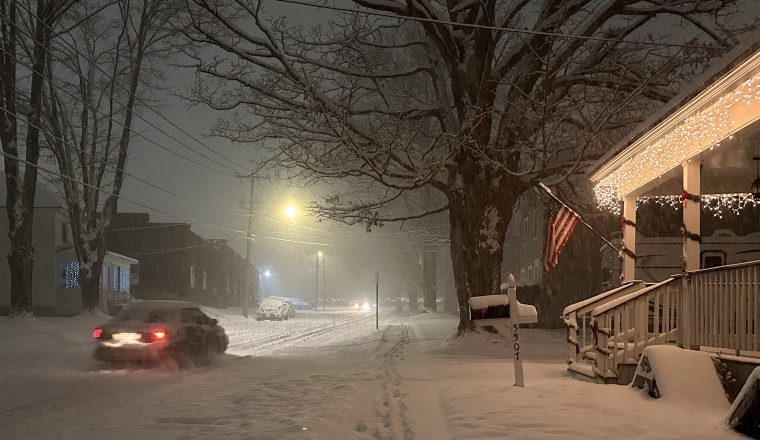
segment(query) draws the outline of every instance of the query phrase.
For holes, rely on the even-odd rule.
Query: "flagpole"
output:
[[[618,253],[620,252],[620,249],[612,244],[608,239],[594,229],[590,224],[585,221],[581,215],[566,204],[556,196],[552,193],[551,189],[541,182],[537,185],[543,190],[551,197],[559,203],[565,207],[578,215],[579,221],[585,226],[593,233],[597,236],[606,244],[613,249]]]

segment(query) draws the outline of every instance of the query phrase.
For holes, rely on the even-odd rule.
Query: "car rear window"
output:
[[[283,301],[278,299],[271,298],[267,298],[263,300],[262,299],[261,306],[275,307],[280,305],[283,304]]]
[[[156,323],[167,322],[171,320],[171,312],[168,310],[153,310],[141,308],[127,308],[120,313],[116,318],[117,321],[125,322],[126,321],[148,323]]]

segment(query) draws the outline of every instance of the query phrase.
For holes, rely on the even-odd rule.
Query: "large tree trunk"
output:
[[[500,293],[501,267],[506,230],[511,218],[518,188],[504,176],[481,169],[473,173],[461,174],[457,177],[462,184],[449,193],[449,213],[451,229],[451,255],[460,314],[459,332],[473,328],[469,316],[468,298],[473,297]]]
[[[37,4],[34,32],[34,40],[33,61],[28,106],[24,157],[22,160],[18,148],[18,135],[15,118],[17,97],[15,60],[4,58],[0,72],[0,81],[4,85],[2,98],[0,104],[7,109],[0,127],[0,137],[4,152],[16,157],[4,157],[4,164],[6,187],[6,201],[9,231],[10,250],[7,257],[9,263],[11,291],[11,314],[23,314],[32,312],[32,288],[34,255],[33,238],[33,222],[34,204],[37,180],[37,165],[39,158],[39,142],[43,80],[41,72],[45,71],[46,52],[49,46],[51,32],[47,28],[51,25],[42,21],[46,14],[47,2],[40,0]],[[16,34],[7,39],[5,29],[3,33],[4,49],[15,54]],[[12,9],[11,26],[16,24],[15,9]],[[24,163],[22,175],[20,163],[23,159]]]
[[[95,245],[95,250],[89,251],[83,251],[79,258],[80,262],[80,269],[78,278],[81,290],[82,298],[82,309],[86,311],[93,312],[101,306],[100,299],[101,276],[104,261],[105,247],[99,239],[100,243]],[[104,303],[102,309],[103,313],[107,313],[107,304]]]
[[[32,243],[32,229],[31,221],[24,223],[21,228],[8,232],[11,237],[11,248],[7,256],[10,272],[11,315],[22,315],[32,312],[32,280],[34,257],[34,251]]]
[[[425,310],[433,311],[437,311],[437,252],[431,249],[425,249],[423,252],[423,297]]]

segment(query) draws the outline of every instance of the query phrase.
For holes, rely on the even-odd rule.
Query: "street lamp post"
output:
[[[323,253],[319,252],[322,257],[322,280],[323,306],[323,310],[325,310],[326,306],[326,257]]]
[[[321,253],[323,252],[319,251],[315,254],[315,260],[316,264],[315,271],[316,276],[315,277],[315,301],[314,310],[317,311],[318,309],[319,286],[319,257],[323,254]]]

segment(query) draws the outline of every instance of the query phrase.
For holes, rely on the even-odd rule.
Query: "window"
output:
[[[130,278],[129,284],[131,285],[135,285],[135,286],[139,285],[139,264],[131,264],[129,268],[129,280]]]
[[[534,240],[538,238],[539,222],[540,224],[539,217],[539,211],[537,207],[534,212],[534,227],[533,236]]]
[[[118,284],[118,290],[124,292],[129,292],[130,288],[130,275],[129,268],[124,266],[118,266],[119,279]]]
[[[104,289],[108,289],[110,287],[111,271],[111,266],[108,262],[103,264],[102,273],[101,285]]]
[[[118,290],[119,288],[119,277],[120,275],[118,266],[112,265],[111,267],[111,271],[110,286],[111,290]]]
[[[182,323],[187,324],[191,323],[198,324],[204,324],[208,323],[208,319],[205,314],[199,310],[194,308],[182,308],[180,314]]]
[[[725,265],[726,255],[723,251],[706,251],[702,253],[702,267],[703,269],[721,266]]]
[[[69,262],[63,262],[59,263],[59,287],[65,289],[75,288],[79,287],[78,278],[79,267],[79,263],[75,261],[71,261]]]
[[[62,222],[61,225],[61,241],[64,243],[68,243],[68,226],[66,222]]]
[[[202,289],[205,290],[207,289],[207,275],[205,270],[203,270],[202,273]]]
[[[226,279],[226,290],[228,293],[231,292],[231,281],[229,275]]]
[[[193,288],[195,287],[195,267],[192,265],[190,265],[190,287]]]
[[[528,238],[528,233],[529,227],[528,229],[529,216],[527,212],[525,212],[524,215],[523,219],[522,236],[523,246],[527,246]]]
[[[541,278],[540,263],[538,259],[535,259],[533,264],[533,268],[535,279],[536,284],[540,284]]]

